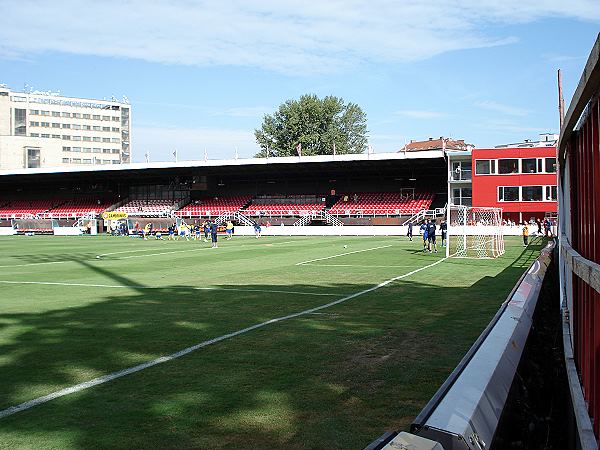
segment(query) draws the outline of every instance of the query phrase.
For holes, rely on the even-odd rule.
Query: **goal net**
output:
[[[450,257],[477,258],[495,258],[504,254],[504,242],[502,224],[502,208],[469,207],[452,205],[448,207],[447,218],[448,232],[446,254]]]

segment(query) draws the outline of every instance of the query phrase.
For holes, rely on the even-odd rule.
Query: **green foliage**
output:
[[[296,146],[301,143],[302,155],[322,155],[333,154],[334,143],[337,154],[363,153],[367,145],[367,135],[366,115],[358,105],[353,103],[344,103],[343,99],[333,96],[327,96],[321,99],[314,95],[304,95],[298,100],[286,100],[273,115],[265,115],[260,129],[255,130],[255,137],[262,150],[255,156],[264,158],[268,147],[269,156],[297,156]]]

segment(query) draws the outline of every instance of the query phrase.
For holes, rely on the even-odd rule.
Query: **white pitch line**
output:
[[[405,274],[389,279],[370,288],[344,297],[335,301],[285,316],[279,317],[232,332],[191,346],[174,353],[128,368],[99,377],[31,400],[5,409],[0,411],[0,419],[34,407],[52,400],[96,386],[113,380],[181,357],[194,351],[208,346],[272,324],[313,313],[334,306],[384,287],[391,283],[407,277],[443,262],[447,258],[443,258],[438,261]]]
[[[414,265],[368,265],[346,264],[318,264],[306,263],[302,265],[321,267],[347,267],[370,268],[414,268]]]
[[[97,284],[77,283],[55,282],[27,281],[16,281],[0,280],[0,283],[4,284],[31,285],[49,285],[56,286],[79,287],[119,288],[132,289],[164,289],[164,287],[157,287],[138,285],[117,285]],[[234,288],[208,287],[181,286],[172,286],[176,288],[180,287],[197,290],[231,291],[240,292],[251,292],[274,293],[320,296],[336,296],[340,294],[295,291],[279,290],[254,289]]]
[[[325,260],[338,257],[357,253],[375,250],[390,247],[393,245],[389,244],[391,245],[387,245],[370,248],[366,249],[347,252],[326,257],[319,258],[296,263],[297,266],[306,264],[318,261]]]

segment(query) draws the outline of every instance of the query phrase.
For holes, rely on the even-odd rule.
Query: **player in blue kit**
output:
[[[428,225],[427,236],[428,234],[428,249],[431,254],[432,250],[432,248],[435,253],[437,253],[436,237],[436,226],[435,219],[433,219]]]
[[[428,229],[429,219],[427,219],[427,221],[422,223],[420,227],[420,232],[422,233],[423,243],[423,252],[427,251],[428,233]]]

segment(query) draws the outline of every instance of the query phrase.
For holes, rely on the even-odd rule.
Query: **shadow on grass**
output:
[[[385,429],[405,428],[440,385],[491,318],[524,269],[534,260],[542,246],[541,242],[524,249],[512,263],[494,276],[483,276],[468,287],[443,287],[404,280],[339,306],[256,330],[202,349],[177,359],[0,420],[0,447],[67,448],[362,448]],[[37,314],[0,314],[7,336],[0,345],[0,409],[117,370],[129,367],[226,333],[332,301],[338,297],[312,297],[263,292],[202,291],[179,285],[155,289],[107,290],[101,301]],[[138,284],[105,268],[82,261],[84,268],[103,274],[124,285]],[[256,290],[314,291],[314,285],[251,285]],[[358,292],[373,286],[339,283],[331,287],[340,292]],[[235,289],[241,286],[220,286]]]

